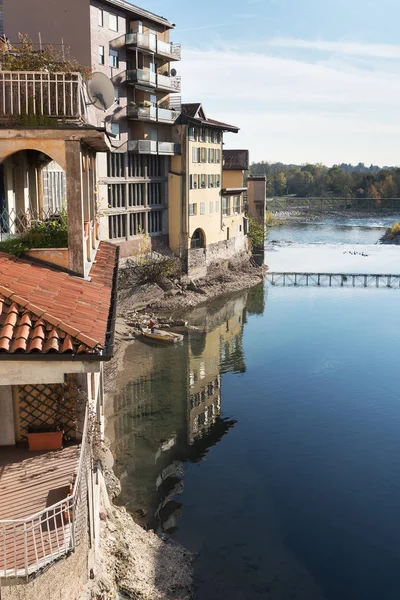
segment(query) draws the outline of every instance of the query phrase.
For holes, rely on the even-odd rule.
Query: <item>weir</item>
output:
[[[400,288],[400,274],[390,274],[340,273],[325,273],[303,272],[268,272],[266,275],[266,282],[270,285],[280,287],[297,287],[353,287]]]

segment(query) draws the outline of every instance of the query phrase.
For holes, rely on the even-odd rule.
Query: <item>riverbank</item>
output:
[[[281,210],[272,212],[273,216],[281,225],[287,223],[293,222],[310,223],[320,221],[326,219],[341,219],[345,220],[360,219],[374,219],[378,217],[385,218],[397,214],[390,210],[370,211],[342,210],[314,210],[310,211],[306,209],[294,209],[292,210]]]
[[[266,272],[266,267],[257,265],[247,254],[234,260],[225,261],[212,265],[209,269],[206,277],[199,279],[194,282],[185,277],[173,280],[169,279],[160,284],[152,283],[136,285],[134,275],[134,269],[128,262],[122,265],[122,274],[119,294],[118,313],[122,317],[132,310],[138,311],[148,309],[157,316],[186,310],[195,307],[219,296],[255,286],[263,280]]]

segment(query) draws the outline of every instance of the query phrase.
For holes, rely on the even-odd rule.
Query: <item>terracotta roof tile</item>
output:
[[[106,348],[113,299],[114,295],[113,284],[116,278],[118,250],[112,243],[102,242],[97,253],[95,262],[90,273],[90,281],[85,280],[48,266],[0,253],[0,353],[8,353],[21,352],[98,354]]]

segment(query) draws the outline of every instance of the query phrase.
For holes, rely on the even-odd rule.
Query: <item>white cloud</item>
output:
[[[373,49],[378,62],[360,66],[344,56],[321,60],[273,55],[271,50],[264,48],[263,53],[243,52],[242,48],[230,49],[223,47],[214,50],[186,49],[181,66],[183,85],[184,101],[202,101],[207,114],[217,119],[232,123],[242,128],[239,136],[227,135],[227,147],[249,147],[252,160],[278,160],[288,162],[324,161],[328,164],[341,161],[386,164],[400,164],[400,61],[395,60],[384,64],[385,69],[379,68],[385,47],[364,45],[364,54],[360,44],[350,44],[354,54],[357,45],[359,56],[368,56],[366,46],[371,53]],[[287,40],[287,47],[290,43],[296,44],[300,40]],[[393,56],[395,46],[391,46],[390,51]]]
[[[335,41],[313,40],[282,38],[274,38],[261,43],[263,45],[278,48],[305,49],[323,52],[337,53],[343,55],[351,55],[376,58],[393,59],[400,59],[400,45],[386,44],[370,44],[347,41]]]

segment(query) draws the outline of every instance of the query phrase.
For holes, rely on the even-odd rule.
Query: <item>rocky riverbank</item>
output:
[[[320,221],[323,219],[339,219],[343,220],[358,219],[372,219],[378,217],[390,217],[394,212],[390,210],[370,211],[342,210],[324,210],[320,211],[314,210],[310,211],[306,209],[297,209],[295,210],[285,210],[275,211],[272,213],[274,218],[278,220],[280,224],[284,224],[287,222],[300,222],[304,223]]]
[[[147,283],[143,285],[138,285],[135,280],[135,264],[127,262],[121,265],[121,272],[118,311],[119,315],[123,316],[132,311],[146,311],[156,316],[186,310],[225,294],[252,287],[263,281],[266,271],[266,266],[260,267],[247,254],[233,260],[221,262],[210,267],[206,277],[193,281],[185,276],[173,279],[166,279],[161,283]]]

